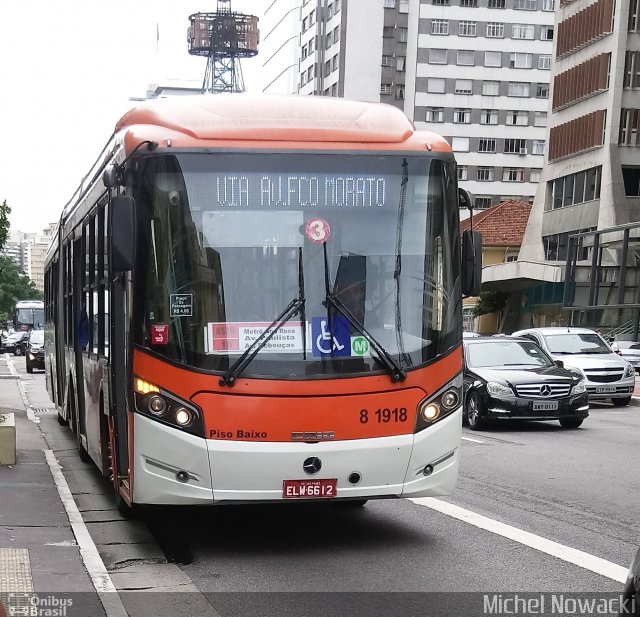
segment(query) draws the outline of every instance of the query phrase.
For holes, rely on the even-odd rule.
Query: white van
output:
[[[635,384],[635,370],[631,364],[612,351],[599,334],[589,329],[570,327],[548,327],[521,330],[514,332],[511,336],[526,337],[536,342],[555,359],[562,360],[566,367],[578,369],[585,377],[590,400],[610,400],[614,405],[625,406],[630,403]]]

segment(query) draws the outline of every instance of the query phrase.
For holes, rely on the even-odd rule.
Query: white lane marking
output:
[[[585,552],[564,545],[484,516],[450,503],[434,498],[414,498],[410,500],[419,505],[428,507],[439,512],[493,533],[510,539],[539,551],[621,583],[626,583],[628,568],[616,564]]]
[[[16,370],[14,365],[9,354],[10,353],[5,353],[5,358],[11,375],[14,376],[18,376],[17,370]]]
[[[462,436],[461,439],[464,440],[476,443],[484,444],[485,442],[480,440]]]
[[[81,554],[83,562],[104,609],[107,617],[129,617],[86,526],[81,514],[77,507],[60,466],[52,450],[45,450],[45,455],[61,499],[64,506]]]

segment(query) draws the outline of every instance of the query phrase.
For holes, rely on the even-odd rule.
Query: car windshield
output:
[[[29,340],[30,344],[35,345],[43,345],[44,343],[44,331],[42,330],[34,330],[31,334]]]
[[[143,161],[133,189],[142,229],[138,247],[134,333],[137,344],[170,360],[203,370],[228,371],[249,348],[257,354],[241,369],[244,376],[322,377],[328,374],[367,374],[396,364],[406,370],[420,366],[452,348],[462,338],[455,174],[451,160],[426,156],[244,153],[240,154],[184,154],[148,157]],[[269,340],[251,347],[268,330],[275,329]],[[284,314],[284,323],[273,322]],[[376,341],[384,353],[376,353]]]
[[[608,354],[612,353],[610,349],[596,333],[560,333],[562,334],[545,335],[545,340],[550,352],[554,354],[564,354],[568,355],[583,354]]]
[[[471,368],[501,368],[552,366],[553,362],[534,342],[525,341],[495,340],[497,341],[468,341],[465,345],[465,358],[467,366]]]

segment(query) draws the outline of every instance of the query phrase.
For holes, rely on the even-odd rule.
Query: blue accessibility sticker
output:
[[[312,317],[312,352],[314,357],[329,356],[351,356],[351,341],[350,336],[349,323],[347,319],[339,316],[335,316],[331,320],[327,317]]]

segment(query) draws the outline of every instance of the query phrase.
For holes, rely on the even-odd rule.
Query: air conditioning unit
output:
[[[522,155],[527,155],[527,149],[526,147],[522,147],[521,149],[520,147],[519,154]]]

